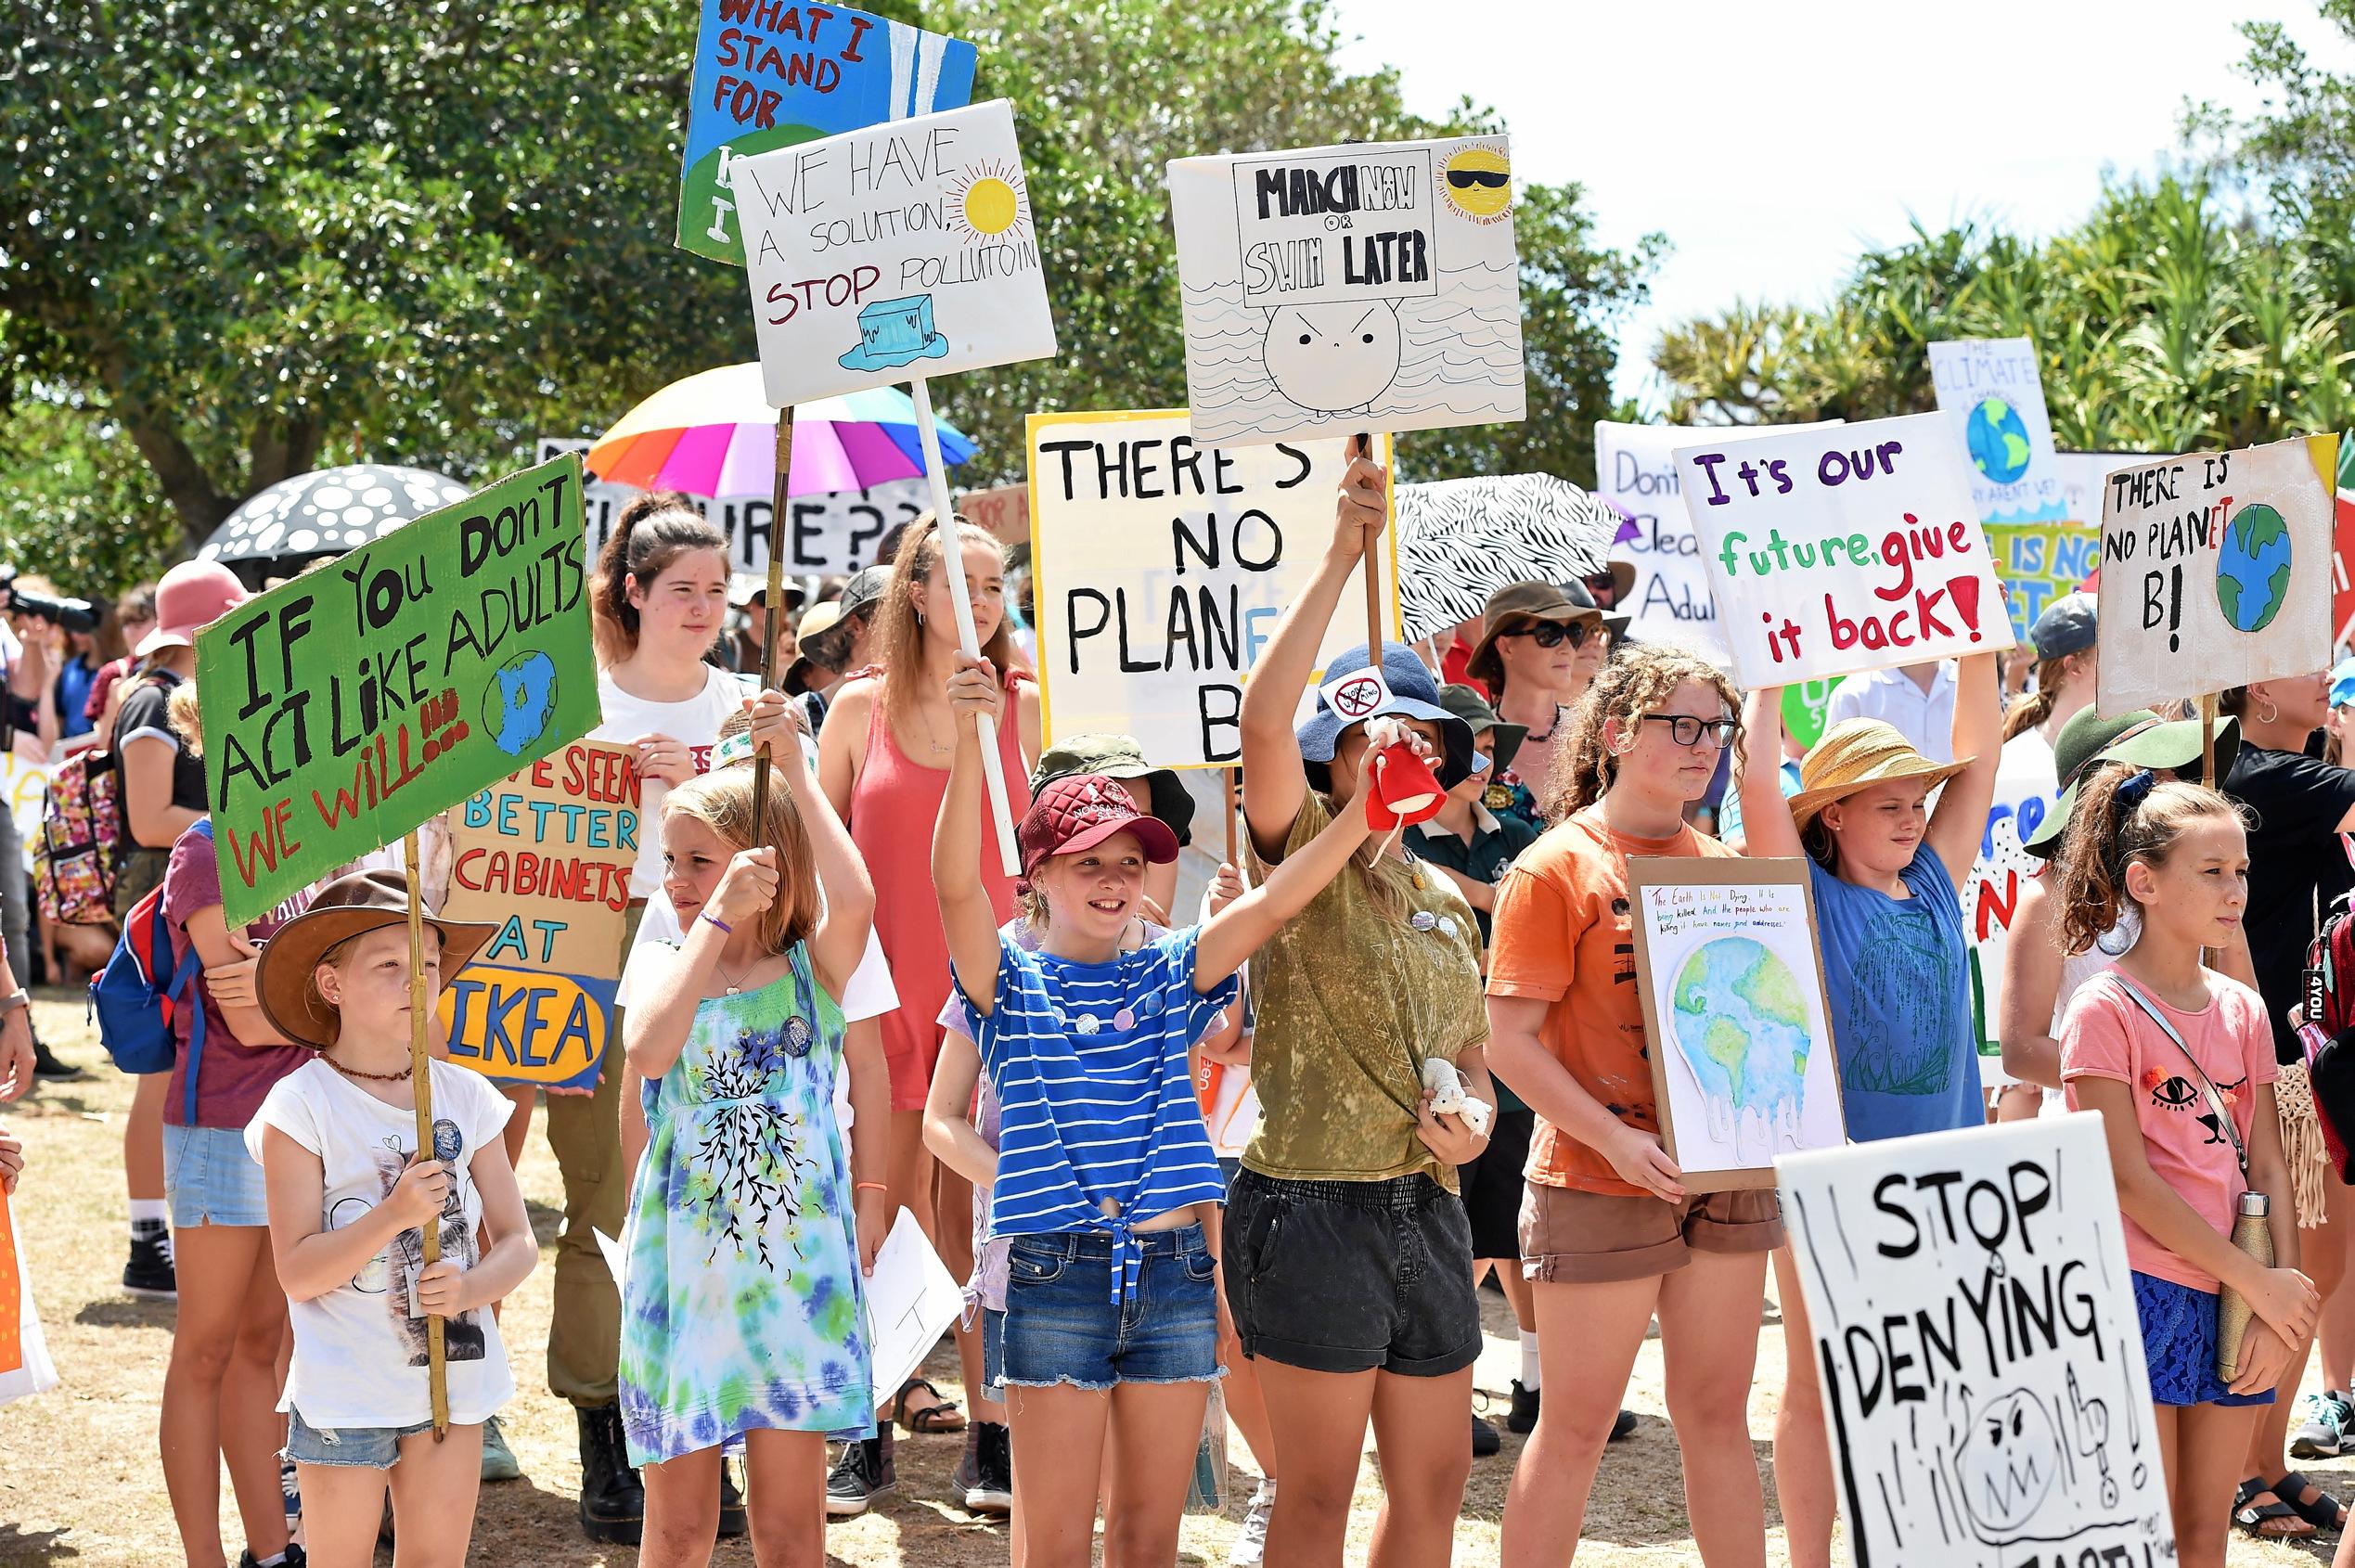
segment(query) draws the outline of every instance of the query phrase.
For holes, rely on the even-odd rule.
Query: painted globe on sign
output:
[[[494,673],[482,696],[481,715],[484,729],[503,754],[534,761],[541,754],[536,745],[547,732],[556,701],[559,674],[550,656],[543,650],[531,650],[516,655]]]
[[[2031,456],[2027,428],[2016,409],[2001,397],[1988,396],[1975,405],[1968,417],[1966,445],[1977,471],[1991,483],[2007,484],[2018,481],[2027,470]]]
[[[2243,508],[2228,522],[2218,552],[2216,586],[2219,603],[2228,623],[2242,633],[2257,633],[2271,623],[2282,609],[2291,579],[2292,542],[2284,516],[2270,504],[2255,503]]]

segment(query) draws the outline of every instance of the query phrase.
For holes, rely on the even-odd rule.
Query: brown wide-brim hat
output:
[[[1466,664],[1466,674],[1494,690],[1502,679],[1501,662],[1494,649],[1498,638],[1519,618],[1563,623],[1587,619],[1599,627],[1604,618],[1589,599],[1583,607],[1571,599],[1561,587],[1550,583],[1525,582],[1509,585],[1491,595],[1484,610],[1482,636]]]
[[[254,980],[259,1005],[271,1024],[289,1040],[323,1050],[335,1042],[339,1022],[335,1010],[322,1006],[309,982],[324,956],[342,942],[388,926],[406,925],[409,908],[405,879],[400,872],[382,869],[341,875],[322,888],[306,911],[279,929],[264,945]],[[424,922],[440,933],[442,944],[441,981],[445,986],[496,933],[492,924],[444,920],[428,916]]]
[[[1967,769],[1974,759],[1966,758],[1949,764],[1935,763],[1915,750],[1894,726],[1878,719],[1851,718],[1831,726],[1801,763],[1801,790],[1788,802],[1795,828],[1803,831],[1825,805],[1881,783],[1914,779],[1932,789]]]

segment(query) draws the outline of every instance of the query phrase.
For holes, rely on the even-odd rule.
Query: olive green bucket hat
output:
[[[2081,778],[2096,765],[2115,762],[2156,770],[2192,771],[2195,781],[2202,752],[2201,725],[2197,719],[2168,721],[2147,709],[2103,719],[2090,706],[2072,717],[2063,727],[2054,745],[2056,775],[2063,790],[2053,812],[2022,846],[2030,854],[2049,861],[2057,852],[2061,837],[2076,802]],[[2216,776],[2220,783],[2230,774],[2240,742],[2236,720],[2228,715],[2220,720],[2215,730]]]

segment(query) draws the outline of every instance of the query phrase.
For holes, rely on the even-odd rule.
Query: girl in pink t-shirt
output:
[[[2108,770],[2089,780],[2055,861],[2064,948],[2081,953],[2132,903],[2143,919],[2143,938],[2107,971],[2085,983],[2070,1004],[2059,1035],[2067,1106],[2100,1112],[2105,1124],[2181,1562],[2188,1568],[2224,1564],[2226,1508],[2256,1412],[2316,1320],[2320,1299],[2298,1266],[2297,1223],[2273,1104],[2274,1052],[2262,1002],[2250,988],[2205,968],[2202,954],[2235,941],[2246,903],[2247,847],[2239,810],[2220,793],[2191,783],[2157,781],[2149,770]],[[2217,1372],[2219,1289],[2228,1283],[2255,1309],[2232,1380]],[[2244,1192],[2267,1195],[2276,1266],[2264,1268],[2229,1239]]]

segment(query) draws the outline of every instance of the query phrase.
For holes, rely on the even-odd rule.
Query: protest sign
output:
[[[962,493],[955,504],[959,515],[1006,546],[1027,541],[1030,535],[1027,486],[1007,485]]]
[[[863,1291],[875,1398],[879,1406],[893,1397],[963,1309],[962,1293],[910,1211],[902,1206],[878,1253]]]
[[[1658,1124],[1665,1149],[1680,1168],[1686,1189],[1702,1192],[1771,1186],[1778,1154],[1837,1147],[1846,1140],[1837,1067],[1820,963],[1809,875],[1803,860],[1638,856],[1627,861],[1637,982],[1644,1015]]]
[[[1980,521],[1988,525],[2086,521],[2089,514],[2069,512],[2040,382],[2039,362],[2031,340],[2024,338],[1931,342],[1927,350],[1937,404],[1970,461],[1970,489]]]
[[[1959,452],[1941,415],[1922,415],[1725,443],[1709,431],[1674,452],[1684,504],[1695,530],[1737,679],[1744,686],[1771,686],[2007,649],[2014,641],[1985,540],[1964,482]]]
[[[2355,431],[2340,436],[2336,482],[2333,546],[2333,605],[2334,647],[2346,642],[2355,619]]]
[[[788,505],[786,572],[794,576],[848,575],[877,562],[879,544],[891,528],[923,513],[930,506],[922,478],[888,481],[862,490],[791,497]],[[764,575],[768,565],[771,499],[767,495],[729,498],[688,497],[688,504],[724,534],[731,573]],[[611,482],[585,473],[583,490],[586,558],[593,562],[621,511],[646,492],[635,486]],[[567,452],[586,454],[592,443],[586,439],[543,438],[536,443],[537,461],[546,462]]]
[[[1178,249],[1192,432],[1204,443],[1220,445],[1519,420],[1525,417],[1525,374],[1508,141],[1500,135],[1173,160],[1166,168]]]
[[[2009,929],[2026,882],[2045,866],[2023,847],[2057,808],[2059,790],[2052,749],[2032,729],[2006,743],[1999,756],[1994,798],[1979,850],[1965,886],[1960,889],[1971,969],[1973,1007],[1982,1083],[1989,1087],[2012,1081],[2002,1070],[2000,1035],[2002,967]]]
[[[241,926],[327,873],[399,838],[445,809],[595,726],[599,714],[582,546],[580,465],[570,456],[512,476],[456,505],[415,520],[332,562],[239,606],[198,634],[196,647],[207,782],[226,920]]]
[[[2321,434],[2223,453],[2168,458],[2111,473],[2103,495],[2097,708],[2104,716],[2278,678],[2321,672],[2332,662],[2332,557],[2338,436]]]
[[[1348,461],[1345,438],[1219,449],[1196,444],[1184,410],[1034,415],[1028,419],[1034,583],[1046,742],[1085,733],[1133,735],[1155,766],[1204,768],[1239,759],[1242,686],[1284,611],[1314,577],[1333,527],[1333,497]],[[1341,612],[1327,629],[1317,664],[1365,640],[1363,617]],[[1362,562],[1341,591],[1345,609],[1363,602]],[[1390,636],[1398,636],[1395,595],[1386,612]],[[1395,558],[1382,578],[1396,583]]]
[[[1811,750],[1821,738],[1829,722],[1829,705],[1833,693],[1843,682],[1839,679],[1800,681],[1784,688],[1782,708],[1783,722],[1803,751]]]
[[[1836,1492],[1856,1568],[2075,1568],[2090,1563],[2143,1568],[2174,1562],[2171,1517],[2111,1167],[2099,1115],[2080,1113],[1875,1142],[1778,1160],[1777,1174],[1833,1446]]]
[[[2094,522],[2069,521],[1993,525],[1985,530],[1998,575],[2007,586],[2009,610],[2016,640],[2025,642],[2036,620],[2054,599],[2078,590],[2094,572],[2098,561],[2099,532]]]
[[[860,130],[733,161],[766,401],[778,408],[891,382],[1053,356],[1056,346],[1038,242],[1010,104],[992,102]]]
[[[59,1380],[49,1354],[31,1287],[22,1235],[13,1217],[11,1198],[0,1194],[0,1405],[55,1387]]]
[[[972,45],[843,6],[792,4],[790,0],[702,0],[684,151],[676,244],[714,260],[743,265],[730,171],[735,160],[853,129],[962,106],[970,100],[978,53]]]

